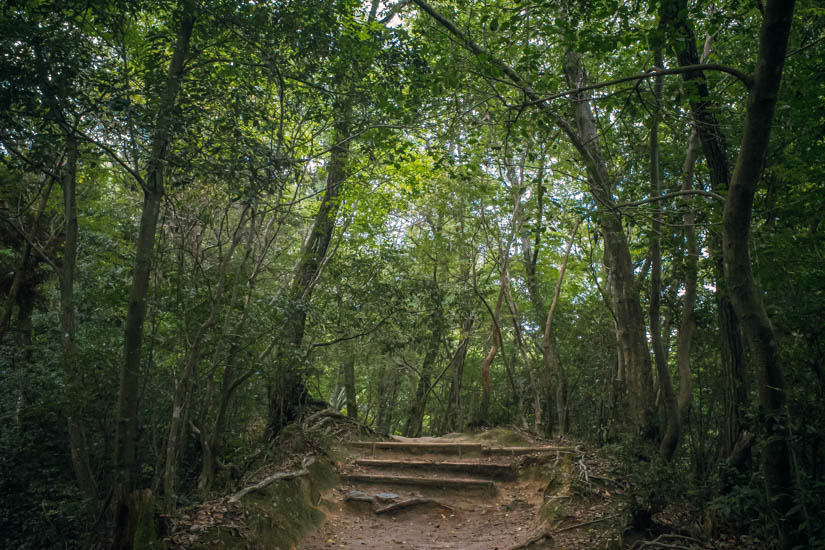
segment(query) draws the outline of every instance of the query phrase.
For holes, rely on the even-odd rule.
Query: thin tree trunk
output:
[[[393,367],[389,367],[385,363],[379,372],[379,385],[378,408],[376,415],[376,431],[381,434],[385,435],[389,435],[392,422],[392,413],[399,384],[397,370]],[[386,372],[389,368],[390,372]]]
[[[460,338],[458,346],[453,356],[450,367],[451,379],[447,400],[447,406],[445,414],[444,432],[457,432],[463,430],[464,426],[464,413],[461,395],[463,376],[465,361],[474,322],[475,318],[470,316],[462,323]]]
[[[662,340],[660,306],[662,260],[661,255],[661,245],[662,211],[660,203],[656,201],[652,219],[649,251],[650,259],[650,276],[649,309],[650,334],[659,386],[662,394],[666,420],[666,429],[659,448],[660,455],[667,463],[671,460],[678,444],[681,429],[676,400],[668,365],[665,347]],[[650,163],[651,197],[658,197],[661,193],[659,158],[659,142],[658,131],[661,109],[661,99],[663,84],[663,76],[656,76],[654,80],[654,106],[650,130]],[[663,68],[662,52],[660,47],[654,51],[654,63],[657,68]]]
[[[442,305],[440,301],[440,292],[434,288],[434,295],[433,306],[435,310],[430,321],[431,333],[424,359],[420,369],[419,378],[405,429],[405,436],[410,437],[421,437],[423,428],[423,420],[425,415],[427,400],[430,392],[431,376],[432,367],[438,356],[443,330],[443,320]],[[434,284],[436,284],[434,275]]]
[[[117,422],[113,453],[115,528],[114,549],[127,550],[133,548],[136,511],[129,494],[135,488],[137,471],[137,407],[140,373],[141,353],[147,296],[157,225],[162,197],[164,193],[164,173],[173,124],[175,106],[180,89],[195,18],[193,2],[186,0],[182,2],[182,17],[160,102],[144,184],[144,203],[142,209],[124,331],[124,356],[121,368],[116,413]]]
[[[509,309],[514,330],[514,336],[515,346],[518,350],[523,362],[524,368],[527,374],[534,401],[534,407],[535,429],[537,433],[542,433],[542,412],[540,388],[536,382],[526,350],[521,328],[522,324],[521,316],[512,294],[509,282],[509,274],[505,272],[505,297]]]
[[[482,392],[480,408],[474,421],[477,424],[485,424],[488,420],[490,400],[490,371],[492,363],[500,346],[499,329],[499,320],[501,308],[504,296],[504,287],[500,285],[500,289],[495,309],[491,311],[491,337],[492,343],[490,349],[482,362],[481,369],[481,382]]]
[[[549,374],[555,373],[557,378],[556,393],[556,402],[558,426],[558,434],[564,436],[569,432],[569,411],[567,389],[567,380],[560,363],[553,340],[552,322],[559,298],[570,254],[581,220],[577,220],[568,243],[560,270],[551,305],[548,311],[544,326],[543,344],[545,368]]]
[[[270,241],[268,233],[275,221],[274,217],[267,224],[258,258],[252,271],[246,278],[242,276],[253,251],[255,240],[256,212],[254,204],[250,206],[249,227],[243,260],[238,265],[233,277],[234,283],[223,321],[220,338],[213,352],[207,377],[207,405],[200,428],[200,436],[202,451],[202,461],[201,470],[198,480],[198,489],[203,492],[208,491],[214,482],[217,465],[223,439],[224,421],[235,386],[235,375],[233,365],[237,350],[237,341],[230,333],[234,326],[236,333],[240,331],[248,314],[251,295],[256,283],[262,260],[268,250]],[[218,400],[218,410],[213,417],[213,399],[215,375],[220,362],[225,356],[225,361]],[[242,284],[246,287],[242,316],[236,324],[232,322],[233,316]],[[225,342],[229,343],[228,351],[224,356]]]
[[[801,519],[799,511],[792,512],[794,486],[790,456],[786,396],[777,339],[752,274],[749,247],[749,235],[754,196],[761,176],[777,99],[794,9],[794,0],[769,0],[765,7],[753,82],[748,99],[746,115],[739,153],[725,204],[723,230],[723,248],[725,272],[734,308],[747,342],[751,357],[760,375],[759,394],[766,431],[762,456],[762,462],[769,500],[777,513],[780,533],[785,547],[791,548],[803,542],[797,531]]]
[[[78,229],[76,194],[78,147],[76,139],[70,135],[66,138],[67,154],[61,182],[63,191],[65,226],[62,269],[60,284],[60,321],[62,360],[68,383],[69,394],[73,397],[81,391],[77,370],[76,351],[76,330],[74,300],[74,280],[76,265]],[[65,411],[71,456],[76,480],[81,493],[87,498],[95,498],[97,490],[94,475],[91,470],[83,427],[78,417],[79,411],[74,403],[68,403]]]
[[[692,338],[695,327],[695,305],[697,293],[698,269],[698,249],[695,225],[695,215],[690,200],[683,217],[686,246],[684,255],[685,261],[685,290],[683,298],[683,305],[677,343],[677,364],[679,376],[679,391],[677,401],[680,421],[683,425],[687,421],[692,401],[692,390],[691,355]],[[699,147],[698,131],[693,126],[683,167],[682,190],[685,191],[693,188],[694,169]]]
[[[580,92],[570,95],[578,132],[567,129],[568,136],[579,151],[587,167],[589,188],[597,204],[597,218],[604,237],[604,263],[610,274],[612,306],[617,322],[618,336],[625,362],[629,404],[632,418],[638,434],[645,439],[655,439],[657,430],[650,357],[645,338],[645,329],[640,300],[637,290],[629,248],[620,217],[612,207],[612,186],[605,161],[599,145],[599,138],[589,100],[589,93]],[[568,84],[575,88],[581,88],[588,83],[579,53],[567,52],[565,62],[565,74]]]
[[[172,414],[168,430],[164,476],[164,492],[169,507],[174,508],[175,500],[175,490],[178,463],[182,454],[186,421],[195,373],[199,363],[204,339],[216,322],[222,305],[229,265],[241,239],[244,226],[246,222],[247,207],[243,211],[233,234],[231,243],[219,266],[214,294],[207,319],[200,325],[193,338],[188,343],[183,366],[177,380],[173,397]]]
[[[744,414],[747,407],[747,393],[743,344],[739,324],[733,309],[724,273],[722,243],[718,237],[712,234],[709,248],[715,264],[717,314],[720,328],[720,348],[727,382],[726,389],[726,412],[722,432],[722,451],[726,457],[732,452],[740,435],[746,428]],[[717,120],[704,73],[699,70],[683,73],[683,80],[691,86],[690,101],[692,114],[709,170],[711,187],[716,193],[728,190],[730,175],[727,158],[725,136]],[[676,50],[679,66],[697,65],[704,61],[698,54],[695,33],[689,19],[679,14],[688,14],[687,0],[665,0],[660,7],[660,25],[667,30],[671,42]],[[706,39],[706,50],[709,45]]]
[[[358,412],[356,400],[355,369],[355,355],[350,348],[343,364],[344,383],[346,398],[347,417],[357,420]]]

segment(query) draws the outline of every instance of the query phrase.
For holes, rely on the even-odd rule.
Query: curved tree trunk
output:
[[[800,542],[796,529],[800,522],[800,511],[792,512],[794,487],[791,467],[785,390],[777,339],[752,274],[749,247],[749,237],[753,200],[762,171],[781,79],[794,8],[794,0],[769,0],[765,8],[753,83],[748,99],[747,110],[740,149],[724,208],[723,247],[725,273],[735,311],[743,330],[752,359],[759,371],[759,393],[766,430],[762,462],[769,499],[774,504],[784,545],[790,549]]]
[[[504,287],[500,286],[499,293],[495,309],[490,311],[491,317],[491,336],[492,344],[487,354],[484,358],[481,365],[481,387],[482,391],[480,407],[473,422],[482,425],[487,422],[489,413],[490,397],[490,371],[492,363],[500,347],[500,331],[498,326],[501,308],[504,296]]]
[[[628,393],[627,398],[632,420],[638,433],[642,438],[651,440],[657,437],[655,405],[650,359],[646,341],[644,321],[629,249],[621,219],[613,207],[612,186],[606,163],[599,145],[599,138],[590,104],[590,97],[587,92],[581,91],[570,95],[577,131],[566,128],[566,133],[580,153],[587,168],[588,184],[597,206],[597,220],[604,236],[604,264],[610,275],[611,299],[617,323],[617,332],[625,367]],[[570,86],[578,89],[587,85],[587,78],[578,53],[570,51],[566,54],[564,67],[566,79]]]
[[[310,232],[302,247],[300,258],[294,270],[294,278],[290,289],[281,342],[276,351],[275,379],[269,383],[269,416],[267,433],[270,438],[275,436],[288,424],[297,418],[303,408],[309,401],[309,393],[304,380],[302,370],[303,353],[301,349],[306,325],[306,309],[321,272],[338,217],[341,190],[346,178],[346,164],[350,146],[349,127],[352,107],[348,100],[338,110],[341,114],[332,137],[334,142],[327,165],[327,178],[323,197]]]
[[[747,407],[747,394],[744,349],[739,326],[725,280],[723,261],[722,242],[713,234],[710,241],[710,252],[715,264],[717,314],[720,328],[720,347],[726,378],[725,421],[722,428],[722,449],[725,457],[732,453],[738,439],[746,428],[744,414]],[[695,128],[698,133],[709,171],[711,187],[716,192],[726,191],[731,180],[727,157],[725,136],[717,120],[704,73],[698,70],[684,73],[682,79],[691,86],[690,101]],[[660,14],[661,25],[668,33],[671,43],[676,50],[677,59],[680,66],[697,65],[705,61],[699,56],[694,30],[687,16],[687,0],[666,0],[661,3]]]

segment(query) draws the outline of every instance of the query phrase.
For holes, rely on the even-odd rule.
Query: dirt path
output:
[[[562,507],[550,506],[556,516],[540,518],[542,506],[553,498],[570,499],[571,494],[547,495],[549,477],[564,477],[558,472],[559,456],[571,450],[547,447],[519,448],[491,447],[475,443],[431,439],[403,440],[386,443],[354,443],[359,450],[342,470],[343,485],[326,497],[326,521],[317,531],[297,546],[301,550],[316,550],[338,548],[365,549],[445,549],[488,550],[520,547],[533,549],[575,547],[579,538],[588,544],[595,542],[593,536],[582,536],[571,530],[563,531],[563,539],[537,536],[546,533],[550,522],[556,527],[580,520],[576,515],[561,511]],[[381,508],[395,504],[396,508],[383,514]],[[531,468],[523,468],[524,463],[534,464]],[[543,515],[547,517],[548,509],[545,505]],[[604,511],[595,510],[596,517]]]

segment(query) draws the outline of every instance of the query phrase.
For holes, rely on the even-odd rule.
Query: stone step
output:
[[[421,460],[389,459],[360,458],[355,461],[357,465],[371,468],[400,470],[409,469],[440,471],[459,472],[502,479],[511,480],[516,478],[516,469],[510,464],[505,464],[486,462],[433,461]]]
[[[378,450],[401,451],[420,454],[429,453],[449,453],[456,454],[460,456],[476,454],[477,455],[483,452],[484,446],[480,444],[470,443],[451,443],[417,442],[381,441],[374,442],[368,441],[355,441],[348,444],[356,448],[370,449],[374,453]]]
[[[442,489],[476,489],[485,490],[491,493],[495,493],[495,483],[490,480],[473,479],[450,477],[435,477],[417,476],[350,473],[341,475],[343,481],[354,483],[366,483],[390,485],[403,485]]]
[[[401,451],[413,454],[439,453],[444,454],[448,453],[460,456],[471,455],[517,456],[537,453],[541,454],[557,452],[574,452],[574,447],[554,446],[490,446],[474,443],[448,443],[401,441],[356,441],[348,443],[350,447],[369,449],[374,454],[378,451]]]
[[[485,447],[482,452],[485,455],[512,456],[516,456],[536,453],[540,454],[560,452],[563,453],[570,453],[574,452],[574,447],[552,446],[527,446],[525,447]]]

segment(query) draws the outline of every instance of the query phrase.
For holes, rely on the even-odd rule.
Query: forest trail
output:
[[[353,453],[341,468],[341,486],[327,496],[326,521],[297,547],[301,550],[316,550],[338,548],[365,549],[455,549],[470,550],[602,547],[610,535],[597,524],[608,518],[608,502],[574,510],[569,507],[576,498],[572,491],[578,451],[571,447],[549,446],[528,446],[512,447],[444,438],[396,438],[386,442],[356,441],[348,444]]]

